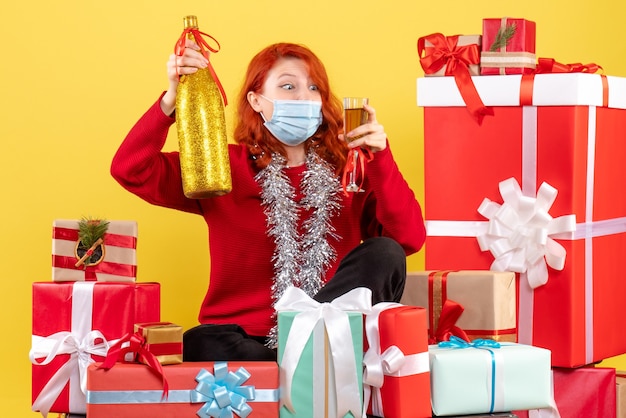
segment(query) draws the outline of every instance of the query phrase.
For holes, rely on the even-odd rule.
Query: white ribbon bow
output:
[[[400,348],[394,345],[389,347],[381,353],[379,322],[379,317],[383,310],[404,306],[398,303],[388,302],[381,302],[374,306],[371,313],[366,318],[366,334],[369,347],[363,358],[364,370],[363,374],[364,394],[364,408],[362,418],[366,417],[367,407],[371,397],[372,403],[372,413],[377,416],[384,416],[382,398],[380,389],[383,385],[385,375],[399,377],[428,372],[429,368],[429,362],[428,351],[411,355],[405,355]]]
[[[295,412],[291,397],[292,384],[295,371],[306,344],[319,320],[324,323],[328,337],[331,357],[330,361],[335,365],[336,409],[336,417],[342,417],[349,413],[356,417],[360,415],[362,411],[360,392],[357,379],[357,366],[354,356],[352,336],[347,311],[365,313],[371,312],[371,290],[366,288],[356,288],[328,303],[320,303],[312,299],[301,289],[294,287],[288,287],[275,305],[276,311],[292,311],[299,312],[294,318],[286,342],[280,366],[281,383],[286,390],[281,390],[281,404],[287,407],[291,412]]]
[[[73,333],[65,331],[59,332],[46,337],[33,336],[32,347],[29,353],[30,362],[36,365],[47,365],[59,354],[69,354],[70,358],[53,376],[46,384],[33,404],[33,409],[41,412],[44,417],[48,414],[52,405],[64,388],[73,373],[78,370],[81,392],[86,395],[86,379],[87,367],[94,361],[90,355],[105,356],[111,346],[100,331],[94,330],[87,333],[82,340]],[[46,357],[40,362],[36,359]]]
[[[522,195],[521,188],[513,177],[499,183],[500,193],[503,199],[502,205],[485,198],[477,211],[489,220],[488,230],[476,236],[482,251],[490,250],[495,258],[490,270],[503,271],[510,271],[527,274],[529,284],[533,289],[545,284],[548,279],[547,265],[557,270],[562,270],[565,264],[566,252],[563,246],[550,237],[554,235],[576,230],[576,219],[574,214],[552,218],[548,212],[556,198],[557,190],[545,182],[540,186],[536,198]]]

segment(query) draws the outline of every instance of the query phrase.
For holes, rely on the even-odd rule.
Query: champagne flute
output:
[[[366,123],[369,115],[363,106],[368,104],[368,98],[364,97],[343,97],[344,117],[344,137],[349,143],[359,137],[348,138],[346,134],[359,126]],[[356,182],[359,153],[357,149],[351,149],[348,155],[348,160],[353,159],[346,164],[352,167],[349,176],[348,184],[346,186],[346,191],[351,192],[364,192]]]

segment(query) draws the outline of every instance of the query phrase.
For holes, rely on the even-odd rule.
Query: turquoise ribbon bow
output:
[[[216,362],[214,365],[214,375],[205,369],[201,369],[195,378],[198,383],[195,389],[191,393],[191,403],[197,403],[204,402],[205,404],[197,411],[197,415],[202,418],[234,418],[233,411],[239,418],[245,418],[252,412],[252,408],[248,405],[247,401],[255,398],[255,390],[254,386],[241,386],[251,375],[245,368],[241,367],[235,372],[229,372],[228,367],[226,362]]]
[[[496,392],[496,362],[494,352],[490,349],[497,349],[501,347],[500,343],[491,339],[477,339],[471,342],[468,342],[455,336],[451,336],[449,341],[443,341],[438,343],[438,346],[444,348],[474,348],[487,350],[491,356],[491,392],[490,413],[494,412]]]
[[[477,339],[471,342],[468,342],[458,337],[454,336],[450,336],[449,341],[443,341],[438,343],[438,346],[442,348],[499,348],[502,346],[497,341],[490,339]]]

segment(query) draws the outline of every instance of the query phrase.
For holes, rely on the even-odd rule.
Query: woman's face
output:
[[[273,104],[272,100],[304,100],[321,101],[321,95],[316,86],[312,81],[309,76],[306,64],[301,60],[297,58],[280,58],[268,73],[260,93],[264,98],[252,92],[248,92],[248,100],[255,111],[262,112],[267,120],[271,119],[273,112]]]

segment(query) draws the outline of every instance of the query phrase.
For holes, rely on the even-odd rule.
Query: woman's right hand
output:
[[[160,103],[162,111],[167,115],[171,115],[175,109],[177,88],[179,83],[180,76],[195,73],[198,69],[208,67],[208,60],[202,54],[197,44],[191,40],[186,40],[185,48],[182,55],[171,54],[167,63],[167,73],[169,82],[169,86]]]

